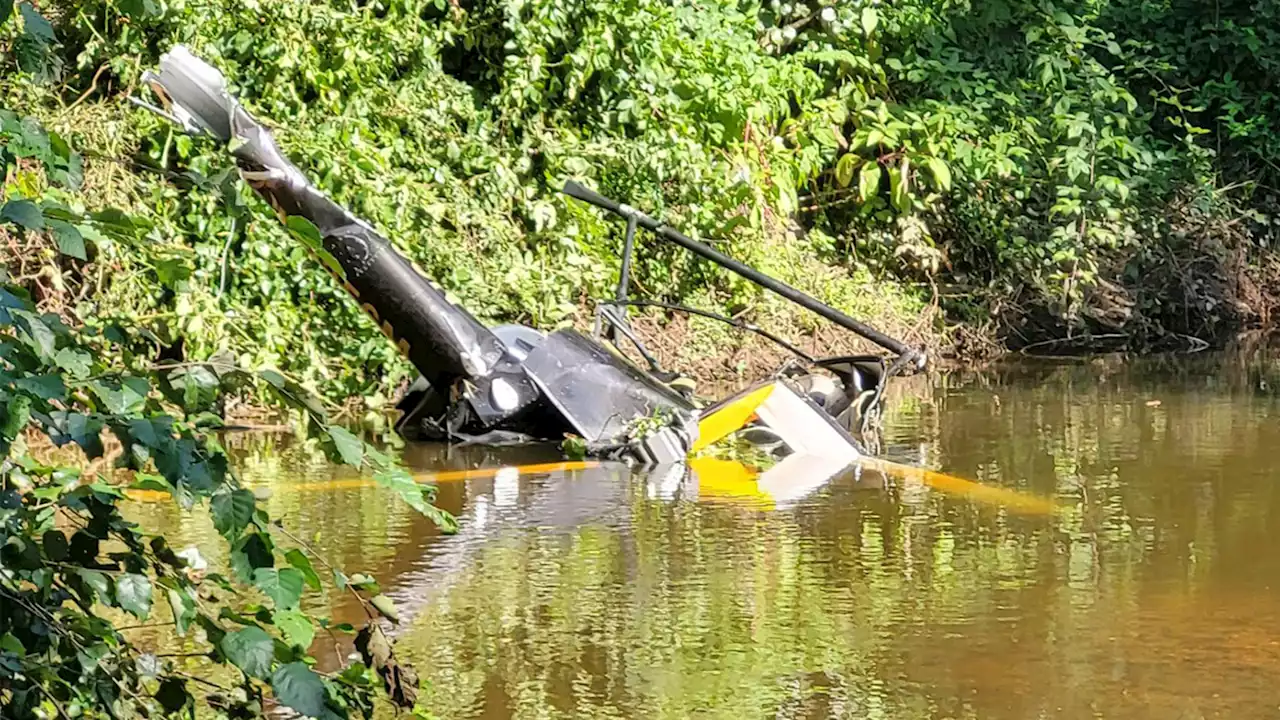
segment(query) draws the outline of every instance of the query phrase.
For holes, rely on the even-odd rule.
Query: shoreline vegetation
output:
[[[359,397],[369,412],[385,407],[414,374],[402,357],[237,180],[222,149],[181,134],[127,100],[148,97],[138,78],[173,43],[185,43],[223,68],[245,104],[274,125],[285,149],[328,193],[383,230],[421,268],[485,321],[588,326],[587,301],[610,294],[623,228],[557,193],[571,176],[618,197],[946,360],[977,361],[1035,344],[1061,351],[1167,351],[1219,344],[1237,330],[1270,326],[1280,269],[1275,254],[1275,100],[1268,91],[1274,17],[1245,3],[1220,3],[1211,18],[1191,2],[1000,2],[969,10],[934,0],[852,2],[482,2],[419,0],[236,2],[225,0],[48,0],[12,3],[0,36],[0,93],[10,114],[4,200],[60,204],[107,220],[29,228],[7,216],[0,233],[6,271],[31,290],[41,310],[141,324],[155,334],[158,355],[193,362],[228,352],[243,366],[276,368],[333,404]],[[751,285],[642,234],[633,287],[639,297],[693,305],[754,322],[808,346],[843,352],[852,340]],[[773,350],[700,320],[642,312],[641,332],[682,370],[705,382],[732,380]],[[57,178],[37,171],[20,139],[37,123],[66,158]]]

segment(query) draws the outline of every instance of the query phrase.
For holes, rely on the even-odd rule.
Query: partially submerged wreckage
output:
[[[791,477],[796,471],[808,481],[828,479],[865,454],[858,439],[879,406],[886,381],[902,369],[923,369],[926,355],[805,294],[680,233],[638,210],[600,195],[572,180],[562,191],[627,221],[617,296],[599,305],[593,334],[567,329],[546,333],[520,325],[485,326],[421,274],[371,226],[321,194],[281,152],[268,129],[252,117],[227,90],[223,75],[179,45],[162,57],[159,70],[143,77],[160,99],[162,108],[136,101],[196,134],[207,134],[228,147],[245,181],[294,229],[303,218],[319,232],[312,249],[422,374],[401,402],[397,430],[407,438],[493,444],[562,440],[568,434],[584,439],[587,455],[651,464],[676,463],[732,435],[772,451]],[[884,348],[891,354],[814,358],[764,329],[692,308],[631,300],[627,292],[636,231],[641,228],[765,287]],[[776,342],[797,357],[776,374],[731,397],[702,407],[671,382],[677,376],[663,371],[627,323],[628,306],[651,304],[726,321]],[[629,343],[649,367],[643,368],[623,356],[623,343]]]

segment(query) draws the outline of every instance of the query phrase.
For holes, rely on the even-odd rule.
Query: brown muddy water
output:
[[[402,610],[397,650],[423,678],[422,706],[438,718],[991,718],[1280,718],[1280,399],[1280,363],[1207,355],[1193,359],[1022,364],[998,371],[908,379],[895,389],[886,419],[885,454],[895,460],[1059,500],[1066,510],[1056,517],[1021,514],[911,481],[852,473],[782,506],[726,492],[713,481],[697,486],[612,468],[493,475],[440,482],[440,503],[460,518],[460,534],[445,538],[390,494],[267,436],[241,436],[234,441],[245,481],[271,493],[266,506],[292,531],[313,539],[333,564],[373,574]],[[201,512],[186,518],[167,505],[136,504],[138,519],[199,545],[215,564],[224,550]],[[419,471],[547,461],[550,457],[409,447],[404,460]],[[337,620],[359,620],[359,609],[336,593],[324,611]],[[347,651],[320,640],[314,650],[330,666]]]

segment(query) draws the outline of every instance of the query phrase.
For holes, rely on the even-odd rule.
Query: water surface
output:
[[[910,379],[894,389],[886,419],[885,447],[891,459],[1056,499],[1067,509],[1058,517],[1023,515],[907,480],[852,473],[782,507],[707,484],[634,474],[620,467],[518,474],[511,471],[440,483],[440,504],[460,516],[462,532],[446,538],[383,489],[261,438],[245,438],[237,451],[246,481],[271,490],[267,509],[342,568],[372,573],[402,609],[398,649],[423,678],[423,704],[441,718],[1042,718],[1280,718],[1280,522],[1278,405],[1267,380],[1280,374],[1263,360],[1207,355],[1191,359],[1020,364],[986,372]],[[406,449],[405,461],[423,471],[555,460],[540,454]],[[212,529],[158,506],[139,510],[150,519],[218,552]],[[336,594],[322,610],[337,619],[358,620],[359,608]],[[332,664],[346,648],[325,649],[321,639],[315,652]]]

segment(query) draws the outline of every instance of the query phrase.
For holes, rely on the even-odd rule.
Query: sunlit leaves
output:
[[[163,257],[155,260],[153,265],[157,278],[162,285],[171,289],[177,290],[181,289],[182,284],[191,277],[192,269],[189,264],[179,257]]]
[[[8,652],[20,656],[26,654],[26,650],[22,642],[11,633],[7,632],[2,636],[0,636],[0,651]]]
[[[319,399],[295,382],[276,370],[265,369],[258,372],[258,377],[267,382],[280,398],[293,407],[304,410],[317,418],[324,418],[326,414],[325,408]]]
[[[195,599],[190,589],[183,587],[166,587],[166,594],[172,616],[175,621],[175,628],[178,636],[185,636],[190,625],[196,618],[196,610]]]
[[[370,599],[370,603],[385,617],[395,622],[399,622],[399,613],[393,601],[386,595],[380,594]]]
[[[315,635],[315,628],[309,616],[304,613],[293,611],[279,611],[273,614],[274,624],[280,631],[288,644],[304,648],[310,647]]]
[[[285,555],[287,562],[294,568],[301,572],[308,587],[317,591],[321,589],[320,579],[313,566],[310,560],[301,550],[295,549],[290,549]]]
[[[375,474],[375,482],[398,493],[403,500],[416,510],[431,519],[446,533],[456,532],[457,526],[456,519],[427,500],[428,488],[418,484],[407,472],[398,468],[391,468]]]
[[[117,603],[120,608],[144,620],[149,615],[152,603],[153,588],[150,580],[146,576],[133,573],[127,573],[119,577],[115,583],[115,594]]]
[[[936,184],[941,191],[946,192],[951,189],[951,175],[950,170],[947,164],[943,159],[936,157],[930,157],[926,160],[926,164],[931,173]]]
[[[354,467],[360,467],[363,461],[363,442],[342,426],[330,425],[327,430],[329,436],[343,462]]]
[[[15,395],[8,400],[4,409],[3,422],[0,422],[0,436],[9,439],[14,438],[26,425],[30,418],[32,402],[30,397],[23,395]]]
[[[162,7],[154,0],[119,0],[117,6],[122,14],[128,17],[140,19],[150,16],[156,16],[162,14]]]
[[[911,164],[909,158],[903,157],[900,165],[895,168],[891,167],[888,172],[890,184],[890,198],[893,206],[899,213],[906,213],[910,207],[911,199],[909,190],[910,186],[910,177]]]
[[[118,379],[106,379],[91,381],[89,386],[101,401],[108,412],[119,415],[133,414],[141,411],[151,390],[151,386],[147,379],[139,377],[125,377]]]
[[[190,411],[202,409],[211,406],[216,399],[220,387],[219,378],[208,368],[202,365],[181,368],[171,373],[168,378],[169,384],[180,390],[184,407]]]
[[[303,243],[323,264],[334,276],[340,279],[345,279],[346,274],[341,265],[324,246],[318,229],[306,218],[299,216],[289,216],[286,221],[286,226],[292,235]]]
[[[864,33],[869,37],[874,33],[879,23],[879,16],[876,8],[869,5],[862,9],[861,14],[861,25]]]
[[[22,338],[33,351],[41,358],[46,361],[52,361],[55,351],[57,341],[55,332],[46,321],[44,317],[25,311],[16,310],[11,313],[22,332]]]
[[[351,432],[327,427],[312,385],[270,370],[255,379],[237,368],[244,357],[234,345],[208,358],[201,335],[212,323],[201,307],[202,257],[164,233],[152,233],[153,219],[109,208],[89,209],[102,198],[74,195],[85,173],[81,159],[58,134],[45,132],[36,121],[0,109],[0,157],[10,182],[0,203],[0,236],[6,233],[19,256],[0,270],[0,360],[0,453],[9,453],[8,481],[0,495],[0,520],[15,520],[0,548],[6,581],[32,610],[23,617],[39,619],[36,634],[0,633],[0,671],[14,681],[6,698],[55,696],[75,716],[185,713],[193,701],[185,678],[172,675],[175,663],[164,655],[143,654],[111,626],[121,612],[96,614],[110,606],[172,637],[189,636],[211,662],[243,667],[252,679],[239,698],[221,698],[230,717],[251,717],[269,682],[279,701],[326,719],[346,715],[346,708],[368,707],[371,685],[346,672],[331,682],[309,670],[308,646],[315,640],[316,621],[300,608],[304,590],[321,590],[320,578],[303,550],[278,551],[271,535],[281,529],[238,482],[217,439],[202,432],[220,420],[210,412],[229,387],[271,388],[307,414],[309,430],[347,461],[366,466],[366,444]],[[168,492],[187,510],[208,507],[215,528],[229,546],[230,579],[203,563],[200,546],[176,553],[153,527],[139,527],[121,513],[125,487]],[[31,3],[20,3],[17,24],[8,26],[12,62],[42,80],[56,75],[61,60],[52,27]],[[84,469],[50,467],[26,454],[23,431],[43,432],[57,448],[75,442],[91,460],[104,455],[107,428],[124,452]],[[110,299],[93,294],[131,272],[141,294]],[[141,0],[116,7],[135,21],[156,19],[159,4]],[[132,482],[116,486],[100,480],[112,462],[135,471]],[[183,163],[191,158],[192,142],[182,137],[172,145]],[[376,582],[348,586],[345,592],[377,594]],[[13,597],[0,598],[0,616],[10,618]],[[155,321],[173,309],[179,322]],[[31,707],[14,707],[17,717],[31,716]],[[212,237],[222,232],[213,226],[196,234]],[[117,691],[128,688],[130,696],[123,706]],[[377,469],[395,465],[380,454]],[[9,12],[14,3],[0,1],[0,11]]]
[[[862,166],[859,176],[859,198],[863,203],[867,202],[878,193],[882,175],[881,169],[878,163],[874,162],[868,162]]]
[[[88,376],[91,370],[92,358],[87,352],[65,347],[57,351],[53,359],[55,364],[76,379],[82,379]]]
[[[856,170],[860,160],[858,156],[852,153],[845,153],[839,160],[836,165],[835,172],[835,176],[841,187],[848,187],[852,181]]]
[[[112,591],[113,584],[109,575],[100,571],[80,568],[75,572],[88,588],[94,592],[98,601],[109,605],[115,603]]]
[[[272,568],[259,568],[254,571],[253,578],[254,585],[270,598],[277,609],[287,610],[296,608],[302,595],[305,578],[304,574],[294,567],[280,569]]]

